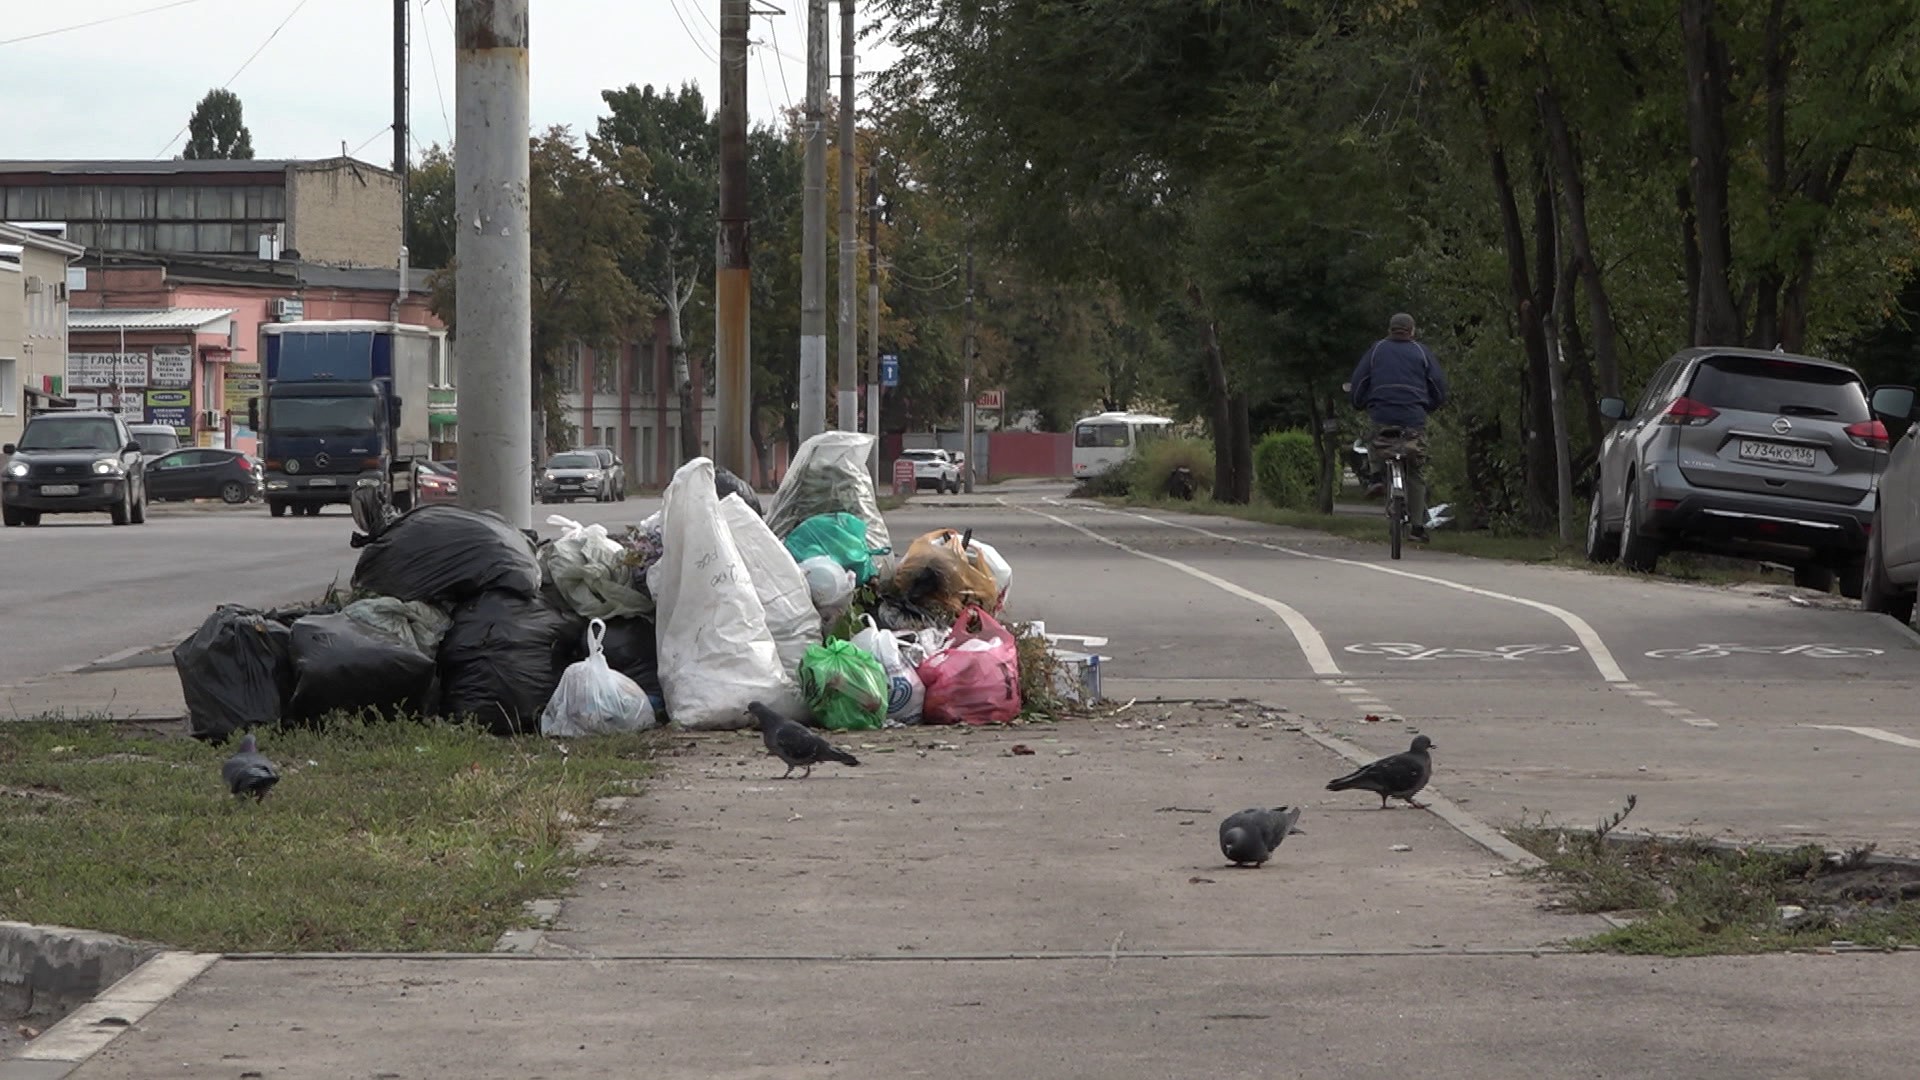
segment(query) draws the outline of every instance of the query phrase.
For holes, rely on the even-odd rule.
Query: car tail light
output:
[[[1650,509],[1657,511],[1670,511],[1679,508],[1679,500],[1671,499],[1655,499],[1650,501]]]
[[[1868,449],[1885,450],[1889,445],[1889,437],[1883,423],[1877,419],[1850,424],[1843,430],[1855,445]]]
[[[241,454],[235,459],[238,466],[244,470],[249,471],[253,470],[253,462],[247,455]]]
[[[1704,426],[1719,415],[1717,410],[1688,398],[1682,397],[1674,401],[1665,411],[1661,418],[1660,423],[1668,425],[1685,426]]]

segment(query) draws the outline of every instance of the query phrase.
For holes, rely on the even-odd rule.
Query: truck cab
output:
[[[260,439],[265,501],[274,518],[291,511],[312,516],[328,503],[348,504],[357,490],[369,488],[402,513],[413,506],[417,462],[429,460],[428,389],[432,371],[447,345],[444,332],[406,324],[360,320],[314,320],[263,326],[264,396],[249,403],[250,420]]]

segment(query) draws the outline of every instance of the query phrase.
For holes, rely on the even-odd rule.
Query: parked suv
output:
[[[1632,569],[1650,571],[1667,551],[1693,550],[1767,559],[1792,565],[1797,586],[1831,589],[1837,575],[1843,596],[1860,597],[1864,554],[1876,504],[1875,481],[1887,462],[1887,430],[1871,414],[1861,376],[1844,365],[1806,356],[1732,348],[1690,348],[1662,364],[1631,408],[1620,398],[1603,399],[1600,411],[1616,423],[1600,447],[1599,479],[1589,516],[1586,550],[1593,562],[1618,560]]]
[[[597,445],[578,448],[578,452],[594,453],[599,459],[602,471],[608,478],[613,500],[624,501],[627,495],[626,476],[623,463],[614,450],[610,447]]]
[[[937,492],[959,492],[961,485],[961,468],[944,449],[906,449],[901,452],[900,459],[912,461],[915,472],[915,489],[930,487]]]
[[[107,512],[115,525],[139,524],[145,521],[147,500],[142,450],[122,418],[112,413],[68,411],[34,415],[28,422],[17,443],[0,447],[9,458],[0,474],[0,517],[6,526],[38,526],[44,513]]]
[[[1878,485],[1878,500],[1864,559],[1862,603],[1867,610],[1888,614],[1904,623],[1912,622],[1920,579],[1920,427],[1915,388],[1894,386],[1877,388],[1871,398],[1872,409],[1895,439]]]

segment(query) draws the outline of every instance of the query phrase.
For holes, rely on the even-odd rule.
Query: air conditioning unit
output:
[[[38,295],[44,291],[45,285],[44,280],[35,275],[28,275],[25,279],[25,295]]]
[[[213,431],[219,430],[223,427],[220,414],[212,409],[200,412],[202,430]]]
[[[304,303],[300,298],[292,297],[276,298],[273,302],[273,316],[279,320],[297,320],[303,317],[304,311]]]

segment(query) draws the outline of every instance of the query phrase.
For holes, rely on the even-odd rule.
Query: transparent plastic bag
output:
[[[913,725],[920,722],[925,698],[925,688],[913,665],[908,662],[896,633],[879,628],[871,616],[864,616],[865,627],[850,638],[854,645],[878,659],[888,678],[889,688],[887,718],[901,724]]]
[[[866,524],[869,548],[883,553],[891,550],[890,534],[880,514],[869,466],[875,443],[874,437],[858,432],[826,431],[803,441],[767,510],[767,523],[783,539],[807,519],[822,514],[841,512],[855,515]]]
[[[603,650],[606,623],[597,617],[588,625],[588,658],[567,667],[540,717],[542,735],[565,738],[643,730],[655,725],[655,714],[646,693],[632,680],[608,667]]]
[[[610,537],[603,524],[584,525],[559,514],[548,516],[547,523],[563,529],[561,537],[540,550],[541,565],[568,606],[583,617],[604,619],[620,616],[651,615],[654,609],[653,598],[633,586],[633,574],[627,563],[628,550]]]

